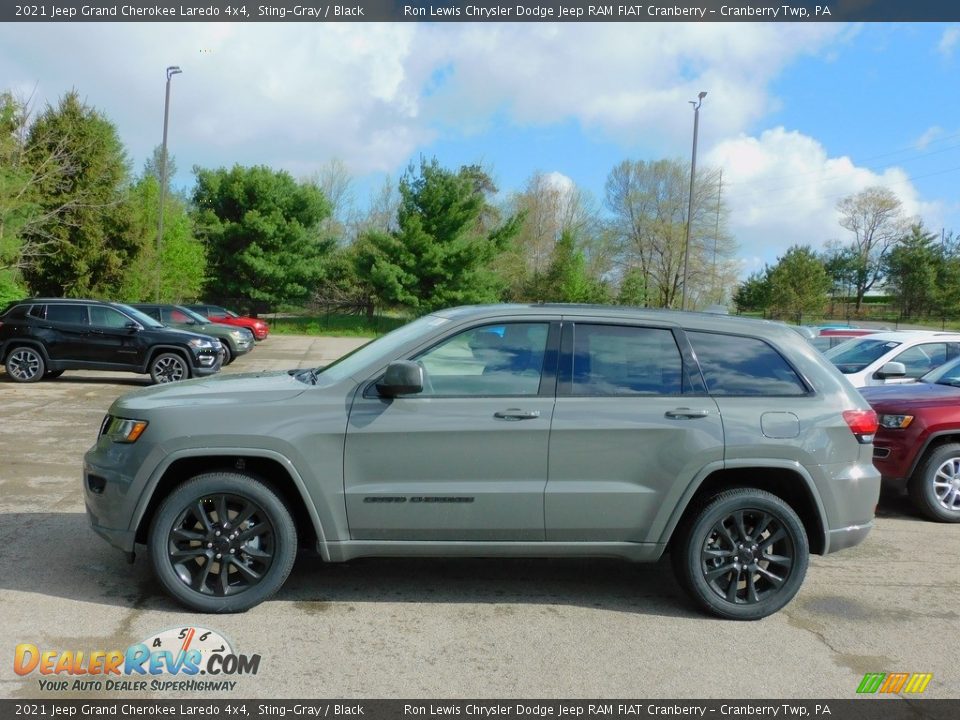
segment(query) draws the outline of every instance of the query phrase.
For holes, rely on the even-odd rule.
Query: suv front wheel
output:
[[[151,362],[150,367],[150,374],[154,383],[165,383],[174,382],[190,378],[189,368],[185,359],[179,354],[170,352],[157,355]]]
[[[14,381],[23,383],[40,381],[45,375],[45,362],[42,354],[32,347],[23,346],[12,349],[9,353],[5,364],[6,372]]]
[[[809,545],[803,525],[795,512],[779,497],[760,489],[740,488],[719,493],[700,509],[678,530],[681,534],[672,554],[674,567],[679,582],[702,609],[725,619],[756,620],[774,613],[791,601],[801,586],[808,565]]]
[[[915,507],[930,519],[942,522],[960,522],[960,444],[950,443],[941,446],[926,456],[908,483],[908,492]]]
[[[168,592],[189,608],[202,612],[226,613],[244,611],[269,598],[281,587],[293,566],[297,545],[296,529],[291,514],[282,500],[262,482],[245,474],[230,472],[217,472],[197,476],[175,490],[163,501],[151,525],[148,542],[155,574]]]

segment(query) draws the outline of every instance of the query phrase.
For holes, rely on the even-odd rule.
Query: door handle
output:
[[[498,411],[494,413],[494,417],[498,419],[502,419],[510,421],[515,421],[540,418],[540,410],[526,411],[514,408],[511,408],[503,411]]]
[[[670,418],[688,418],[690,419],[708,417],[708,411],[703,409],[695,410],[688,408],[677,408],[665,412],[665,417]]]

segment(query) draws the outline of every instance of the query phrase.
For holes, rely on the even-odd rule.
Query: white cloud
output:
[[[960,27],[956,26],[951,26],[944,31],[938,45],[938,52],[945,58],[951,58],[957,45],[960,40]]]
[[[842,198],[874,185],[886,186],[900,198],[905,216],[916,216],[929,221],[941,217],[944,211],[938,204],[923,202],[906,172],[894,166],[880,172],[856,166],[848,157],[829,157],[822,145],[813,138],[779,127],[762,133],[759,137],[741,136],[720,142],[705,154],[708,163],[723,170],[723,194],[731,210],[730,218],[731,230],[740,242],[740,256],[759,258],[771,264],[793,244],[811,245],[818,250],[829,240],[849,241],[848,233],[839,226],[836,205]]]
[[[16,86],[37,87],[42,100],[54,101],[72,86],[116,123],[133,157],[140,163],[161,140],[164,67],[178,63],[185,73],[173,79],[169,146],[185,175],[194,163],[208,166],[263,163],[309,173],[334,156],[342,158],[352,173],[394,172],[442,132],[461,134],[487,129],[495,120],[542,126],[572,120],[603,137],[679,150],[688,144],[689,124],[676,121],[700,89],[710,92],[703,109],[711,116],[702,141],[733,135],[778,105],[767,86],[797,56],[827,51],[849,35],[850,30],[836,24],[646,24],[620,23],[359,24],[216,24],[109,23],[84,25],[82,34],[68,24],[0,26],[0,75]]]
[[[914,146],[919,150],[925,150],[930,143],[935,141],[944,135],[944,130],[939,126],[932,126],[926,130],[923,134],[914,141]]]

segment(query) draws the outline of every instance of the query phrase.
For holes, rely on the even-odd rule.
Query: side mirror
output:
[[[126,322],[124,326],[127,330],[133,331],[137,331],[141,329],[141,326],[136,322],[131,320]]]
[[[423,368],[418,363],[410,361],[396,361],[389,364],[382,378],[376,385],[377,390],[380,395],[386,397],[394,397],[398,395],[413,394],[422,392],[424,383]]]
[[[892,361],[884,364],[880,370],[875,373],[875,375],[878,379],[882,379],[904,377],[906,374],[906,369],[904,363]]]

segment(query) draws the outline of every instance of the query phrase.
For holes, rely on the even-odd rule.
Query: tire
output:
[[[803,582],[809,559],[809,546],[803,524],[790,506],[773,494],[758,489],[742,488],[724,491],[713,497],[678,528],[678,542],[671,555],[678,582],[702,610],[725,619],[756,620],[775,613],[791,601]]]
[[[242,612],[259,604],[274,594],[283,584],[292,569],[297,550],[297,536],[291,513],[279,496],[258,479],[242,473],[217,472],[199,475],[177,488],[162,502],[151,524],[148,541],[154,572],[165,589],[182,604],[195,611],[215,613]],[[238,527],[234,521],[245,514]]]
[[[50,371],[46,371],[44,375],[44,380],[53,380],[63,375],[64,370],[52,370]]]
[[[908,483],[908,493],[914,506],[927,518],[941,522],[960,522],[960,444],[951,443],[940,446],[928,453],[915,471]]]
[[[224,353],[221,367],[224,367],[232,363],[235,357],[229,344],[225,341],[222,342],[223,353]]]
[[[157,354],[150,363],[150,374],[153,382],[159,384],[179,381],[190,378],[190,372],[188,363],[181,355],[171,352]]]
[[[10,350],[5,363],[5,368],[9,377],[16,382],[25,383],[36,382],[44,378],[46,365],[42,354],[34,348],[29,346],[18,346]]]

